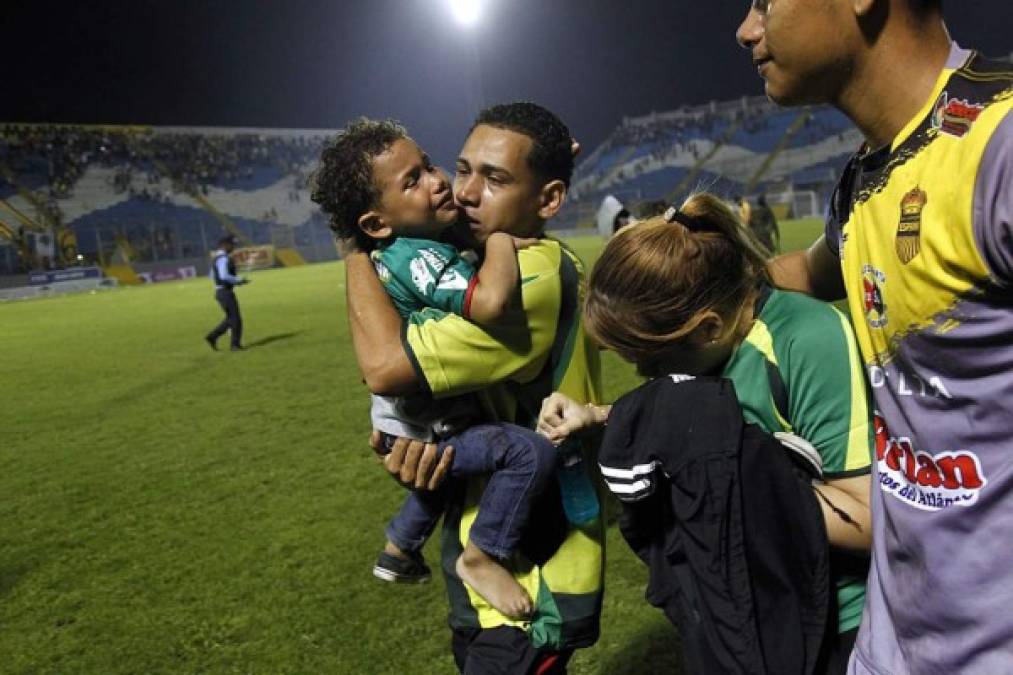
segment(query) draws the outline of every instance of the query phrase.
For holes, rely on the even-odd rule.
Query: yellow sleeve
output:
[[[455,395],[485,388],[506,380],[524,383],[533,380],[544,367],[555,338],[561,299],[559,268],[559,245],[551,240],[544,241],[518,253],[518,259],[521,276],[524,322],[492,328],[483,328],[457,315],[429,311],[413,315],[406,328],[405,347],[419,375],[436,397]]]

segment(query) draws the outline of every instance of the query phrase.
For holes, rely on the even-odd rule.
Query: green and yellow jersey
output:
[[[555,240],[543,239],[537,244],[518,252],[524,320],[485,329],[457,315],[431,308],[416,312],[406,324],[404,343],[419,377],[437,398],[475,392],[489,419],[533,426],[544,397],[557,390],[580,402],[597,403],[601,397],[599,355],[583,331],[580,312],[584,281],[583,267],[575,255]],[[514,575],[535,601],[536,611],[530,622],[516,622],[500,614],[458,578],[454,568],[476,514],[484,480],[470,480],[445,513],[441,561],[450,597],[450,623],[453,628],[490,628],[507,624],[527,629],[534,645],[560,649],[592,645],[598,637],[603,583],[603,530],[600,519],[585,528],[575,528],[566,521],[556,485],[545,493],[520,548],[523,553],[514,566]]]
[[[830,480],[870,473],[873,448],[872,412],[862,367],[852,330],[846,318],[832,306],[800,294],[764,288],[757,303],[758,311],[751,329],[726,366],[722,375],[732,380],[746,421],[757,425],[769,432],[790,431],[808,440],[820,452],[825,477]],[[865,576],[834,567],[832,573],[837,592],[838,627],[841,633],[859,626],[865,597]]]
[[[468,317],[471,293],[477,280],[476,267],[452,245],[434,240],[405,237],[399,237],[380,243],[370,256],[380,280],[402,318],[408,318],[412,312],[431,307]]]

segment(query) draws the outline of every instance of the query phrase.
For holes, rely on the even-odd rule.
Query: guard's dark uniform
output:
[[[207,336],[208,341],[213,343],[227,331],[231,331],[231,345],[233,349],[241,348],[242,322],[239,306],[234,290],[234,286],[242,282],[236,275],[235,263],[224,250],[219,250],[216,254],[211,266],[211,275],[215,283],[216,288],[215,297],[225,313],[225,317],[222,322],[211,331]],[[221,266],[223,259],[227,274],[222,274]]]

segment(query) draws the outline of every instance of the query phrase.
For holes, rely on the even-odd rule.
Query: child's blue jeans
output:
[[[506,559],[513,553],[529,517],[534,498],[543,491],[555,473],[556,448],[544,437],[529,429],[511,424],[485,424],[472,427],[439,443],[440,454],[448,445],[453,447],[454,455],[449,478],[458,479],[488,474],[490,478],[481,498],[478,514],[470,530],[469,540],[484,552],[498,559]],[[446,506],[448,487],[446,483],[435,491],[414,490],[389,524],[386,533],[389,540],[403,551],[412,552],[420,550],[433,531]]]

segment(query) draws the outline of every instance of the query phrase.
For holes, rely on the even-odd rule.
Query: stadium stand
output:
[[[309,198],[307,181],[327,132],[293,130],[41,125],[0,125],[0,242],[0,275],[74,264],[109,266],[115,262],[131,264],[142,274],[170,262],[189,261],[204,273],[207,253],[223,231],[231,231],[247,244],[273,244],[285,249],[279,260],[294,263],[334,258],[335,253],[326,224]]]
[[[0,240],[0,276],[74,264],[103,266],[117,272],[121,279],[160,278],[159,268],[192,265],[202,274],[206,269],[206,254],[222,231],[232,231],[243,243],[276,245],[282,265],[335,257],[326,224],[309,199],[306,180],[319,155],[326,131],[125,126],[0,125]],[[698,186],[726,194],[776,194],[795,215],[809,215],[820,208],[840,166],[861,140],[843,116],[832,109],[782,110],[760,96],[627,119],[577,167],[569,203],[554,225],[562,229],[589,225],[602,196],[612,193],[627,203],[660,198],[674,200]]]
[[[279,265],[335,258],[325,221],[309,199],[307,181],[328,131],[122,126],[0,125],[0,276],[73,264],[108,266],[129,267],[143,279],[160,278],[159,269],[191,266],[204,274],[208,252],[223,230],[236,234],[244,244],[275,245]],[[624,119],[615,131],[577,166],[567,206],[552,225],[559,229],[590,227],[602,198],[611,193],[627,204],[659,199],[676,200],[701,187],[727,196],[767,194],[778,213],[801,217],[820,214],[841,167],[862,139],[842,114],[828,107],[784,110],[759,96]]]
[[[589,227],[601,198],[610,193],[627,203],[659,199],[678,200],[694,189],[703,188],[728,196],[768,194],[781,202],[783,211],[795,216],[819,215],[845,159],[861,144],[861,136],[841,113],[829,107],[786,110],[777,107],[764,97],[745,98],[624,119],[621,125],[576,168],[568,205],[555,224],[561,228]]]
[[[278,264],[295,265],[336,257],[325,220],[310,200],[307,182],[329,130],[0,124],[0,286],[9,283],[4,276],[73,265],[97,265],[118,271],[121,280],[172,278],[172,270],[195,268],[201,275],[207,270],[207,253],[224,230],[236,234],[244,244],[274,245]],[[624,119],[617,129],[577,166],[567,204],[551,226],[557,229],[591,228],[602,197],[610,193],[628,205],[662,199],[675,202],[694,189],[706,189],[729,197],[766,195],[777,213],[797,217],[820,215],[845,161],[863,141],[860,134],[840,112],[828,107],[782,110],[763,97],[743,98]]]

